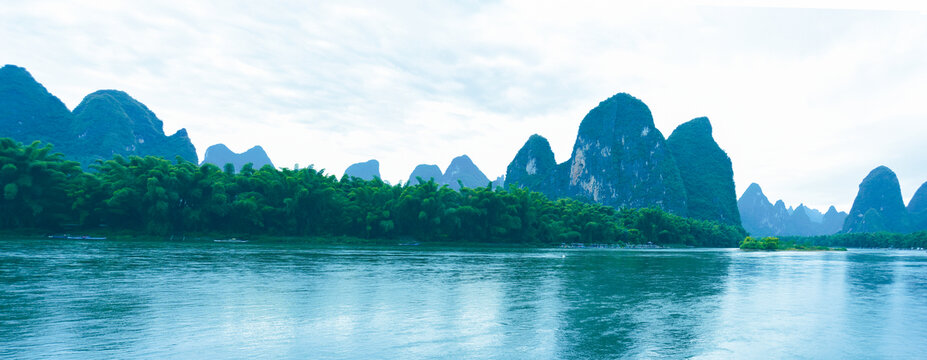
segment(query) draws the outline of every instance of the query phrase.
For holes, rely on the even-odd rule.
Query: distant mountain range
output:
[[[37,140],[54,144],[55,151],[64,153],[67,158],[78,161],[85,167],[97,160],[109,160],[115,155],[159,156],[171,160],[178,156],[194,163],[198,161],[195,149],[184,128],[169,137],[164,133],[162,121],[144,105],[124,92],[115,90],[100,90],[87,95],[72,113],[57,97],[51,94],[23,68],[11,65],[0,68],[0,136],[9,137],[19,142],[30,143]]]
[[[453,159],[450,164],[443,173],[437,165],[423,164],[417,165],[412,171],[406,184],[418,185],[420,182],[426,182],[433,180],[440,185],[446,185],[450,188],[456,190],[460,190],[460,184],[469,188],[484,187],[491,183],[485,175],[472,161],[467,155],[462,155]],[[366,179],[375,177],[379,177],[379,163],[375,160],[371,160],[365,163],[352,164],[344,174]]]
[[[801,204],[795,209],[787,208],[783,201],[779,199],[774,205],[769,201],[758,184],[752,183],[737,202],[738,207],[744,229],[752,235],[757,236],[810,236],[835,234],[841,230],[844,220],[848,215],[844,212],[839,212],[832,206],[823,214],[818,210],[809,208]]]
[[[250,163],[253,169],[257,170],[266,165],[274,166],[264,150],[261,146],[255,146],[240,154],[232,151],[225,145],[220,143],[209,147],[206,151],[204,157],[203,164],[212,164],[222,168],[227,164],[232,164],[236,172],[241,170],[244,165]]]
[[[884,166],[874,169],[862,182],[850,213],[838,212],[833,206],[824,212],[801,205],[793,209],[782,202],[770,203],[757,184],[751,184],[738,201],[735,195],[731,160],[714,140],[710,120],[702,117],[680,124],[667,139],[655,128],[650,109],[640,100],[628,94],[619,93],[601,102],[581,120],[570,159],[557,165],[548,140],[539,135],[531,135],[509,164],[504,175],[492,181],[465,155],[455,158],[443,173],[436,165],[419,165],[411,173],[407,183],[432,180],[449,188],[518,186],[541,192],[552,198],[573,198],[618,207],[655,207],[683,216],[741,226],[753,235],[819,235],[839,232],[908,231],[927,230],[927,182],[920,187],[907,205],[903,203],[897,178],[891,170]],[[98,160],[107,160],[116,155],[157,156],[172,160],[178,157],[195,163],[198,159],[195,149],[184,128],[169,136],[163,132],[163,122],[143,104],[124,92],[116,90],[100,90],[87,95],[72,112],[21,66],[7,65],[0,69],[0,135],[25,143],[40,141],[52,143],[57,151],[87,167]],[[250,162],[254,169],[273,164],[259,145],[241,154],[234,153],[222,143],[207,148],[203,162],[223,167],[231,163],[237,171]],[[380,177],[378,160],[371,160],[347,167],[344,175],[370,180]]]
[[[922,184],[911,199],[907,207],[904,204],[898,179],[895,173],[885,166],[879,166],[871,171],[862,181],[850,212],[843,226],[843,232],[850,233],[887,231],[901,233],[927,230],[927,183]]]

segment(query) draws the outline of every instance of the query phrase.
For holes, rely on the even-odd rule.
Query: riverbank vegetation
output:
[[[785,238],[793,241],[804,242],[821,246],[838,246],[858,248],[871,248],[922,249],[927,248],[927,231],[909,233],[892,233],[886,232],[864,233],[835,234],[833,235],[808,237],[791,237]]]
[[[846,248],[833,248],[817,245],[812,245],[808,243],[797,243],[793,240],[783,241],[775,237],[765,237],[758,239],[748,236],[739,245],[740,249],[745,250],[789,251],[846,251]]]
[[[51,232],[69,230],[93,231],[99,229],[176,238],[188,233],[210,233],[291,237],[345,236],[366,239],[409,239],[454,243],[472,242],[553,244],[579,242],[596,243],[681,243],[688,246],[715,247],[734,247],[745,234],[740,227],[684,218],[656,209],[621,209],[566,199],[550,200],[542,194],[519,188],[466,188],[456,191],[431,181],[410,184],[390,185],[378,179],[367,181],[355,178],[338,178],[311,167],[300,169],[253,168],[247,165],[237,172],[229,165],[223,169],[207,164],[201,166],[178,158],[173,162],[157,157],[117,157],[93,165],[91,171],[83,171],[77,162],[65,160],[48,145],[36,142],[26,146],[8,139],[0,139],[0,230],[41,229]]]

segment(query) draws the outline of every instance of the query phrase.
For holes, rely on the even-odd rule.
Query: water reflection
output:
[[[693,358],[846,358],[873,357],[916,358],[927,351],[927,256],[922,252],[856,250],[846,253],[772,253],[719,250],[640,251],[471,249],[386,247],[352,248],[245,244],[0,241],[0,357],[24,359],[67,358],[262,358]]]
[[[567,323],[561,334],[563,342],[570,345],[560,355],[566,358],[647,357],[668,357],[677,358],[691,356],[698,351],[701,340],[698,335],[706,322],[718,308],[715,299],[723,290],[722,282],[728,270],[728,258],[717,252],[677,252],[653,251],[648,252],[604,252],[597,254],[577,254],[564,270],[565,277],[562,296],[567,304],[565,318]]]

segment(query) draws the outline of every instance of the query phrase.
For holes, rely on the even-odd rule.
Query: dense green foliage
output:
[[[700,117],[687,122],[677,127],[666,141],[676,163],[687,195],[687,213],[689,217],[704,220],[713,220],[732,225],[740,225],[741,221],[738,209],[731,161],[727,154],[721,149],[712,137],[712,128],[708,118]]]
[[[780,239],[776,237],[765,237],[758,239],[747,236],[740,244],[740,249],[747,250],[760,250],[773,251],[777,250],[784,251],[827,251],[832,250],[845,251],[847,248],[838,248],[832,249],[826,246],[812,245],[807,242],[798,242],[791,240],[780,241]]]
[[[903,249],[918,248],[927,248],[927,231],[918,231],[920,232],[906,233],[874,232],[872,233],[846,233],[827,236],[823,236],[796,238],[788,238],[791,240],[811,243],[812,244],[824,246],[838,246],[860,248],[899,248]]]
[[[574,242],[684,244],[695,246],[732,247],[744,234],[740,228],[684,218],[656,209],[622,209],[564,199],[552,201],[539,193],[514,187],[494,190],[490,187],[466,188],[456,191],[431,181],[416,185],[389,185],[377,179],[369,181],[351,177],[337,178],[312,168],[279,170],[269,166],[256,170],[247,164],[237,174],[231,166],[223,170],[211,164],[200,166],[178,157],[175,163],[156,157],[120,157],[96,164],[94,172],[83,172],[76,163],[62,160],[60,155],[50,155],[50,147],[35,143],[26,147],[5,138],[0,144],[4,196],[0,202],[4,229],[43,228],[52,231],[67,223],[88,229],[100,226],[156,235],[188,233],[261,234],[288,236],[351,236],[365,238],[393,238],[412,237],[423,240],[458,242],[553,243]]]
[[[739,248],[746,250],[775,250],[779,249],[779,239],[775,237],[765,237],[761,239],[756,239],[752,237],[748,236],[740,243]]]

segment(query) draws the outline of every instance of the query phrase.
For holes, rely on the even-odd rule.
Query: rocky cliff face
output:
[[[538,136],[530,138],[508,168],[506,175],[506,185],[513,184],[545,193],[552,198],[569,197],[587,200],[617,207],[658,207],[681,216],[687,214],[686,193],[677,166],[662,134],[654,125],[650,110],[644,103],[628,94],[620,93],[602,102],[588,113],[581,122],[570,160],[552,169],[553,155],[546,140]]]
[[[191,162],[197,162],[196,151],[184,128],[169,137],[163,131],[163,123],[147,107],[123,92],[112,90],[101,90],[88,95],[73,112],[69,111],[61,101],[52,95],[23,68],[8,65],[0,69],[0,136],[7,136],[24,143],[30,143],[35,140],[53,143],[56,151],[64,153],[67,158],[81,162],[85,167],[98,159],[111,159],[113,155],[159,156],[173,161],[177,155]]]
[[[232,151],[225,145],[220,143],[209,147],[205,152],[204,159],[202,164],[212,164],[222,168],[227,164],[232,164],[236,172],[241,170],[244,165],[250,163],[253,169],[257,170],[266,165],[274,166],[273,164],[261,146],[255,146],[243,153],[236,153]]]
[[[421,184],[418,179],[420,177],[422,182],[428,182],[429,180],[433,180],[436,182],[441,182],[443,174],[440,169],[437,165],[419,164],[421,165],[417,165],[410,175],[409,179],[406,184],[415,185]]]
[[[741,225],[741,220],[737,205],[737,200],[733,176],[732,162],[726,153],[718,145],[713,138],[711,125],[708,118],[700,117],[680,125],[673,132],[667,140],[667,144],[678,167],[687,197],[687,211],[690,218],[716,221],[731,225]]]
[[[373,159],[366,162],[351,164],[345,171],[343,176],[355,177],[367,180],[372,180],[375,178],[380,178],[379,163],[377,160]]]
[[[505,185],[513,185],[527,188],[547,194],[551,196],[559,193],[556,180],[557,166],[548,139],[536,134],[531,136],[508,166],[505,176]]]
[[[805,236],[828,235],[839,232],[846,216],[846,212],[838,212],[832,205],[822,217],[820,221],[816,221],[813,215],[819,211],[809,208],[802,204],[790,211],[783,201],[779,200],[774,204],[770,203],[758,184],[752,183],[737,202],[739,211],[744,229],[754,236]]]
[[[485,187],[490,184],[490,180],[485,175],[472,161],[466,154],[458,157],[454,158],[442,176],[440,183],[448,185],[448,187],[455,190],[459,190],[461,182],[467,188]]]
[[[884,231],[897,232],[906,232],[908,228],[908,214],[903,202],[899,182],[895,173],[885,166],[879,166],[868,174],[859,187],[859,191],[855,199],[851,210],[843,226],[843,231],[848,233]]]

